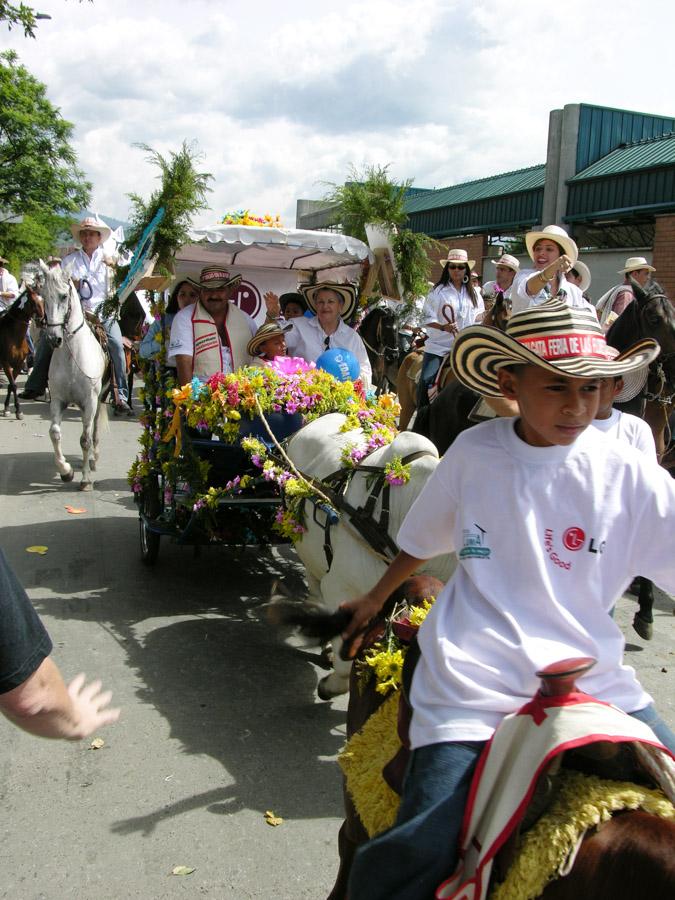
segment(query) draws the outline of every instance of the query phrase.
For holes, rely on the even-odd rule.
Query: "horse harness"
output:
[[[398,347],[391,346],[386,343],[382,335],[382,325],[384,320],[387,316],[387,310],[383,310],[376,327],[375,337],[377,344],[381,344],[383,350],[379,351],[368,342],[359,329],[359,335],[367,349],[371,351],[376,357],[381,358],[386,356],[387,352],[398,354]]]
[[[339,522],[339,513],[345,513],[350,523],[359,535],[374,552],[391,562],[398,553],[398,547],[388,533],[390,513],[390,494],[391,486],[386,479],[384,467],[363,465],[358,465],[352,468],[341,469],[320,480],[305,476],[306,480],[329,498],[332,507],[311,498],[302,498],[302,510],[307,499],[313,504],[313,521],[324,531],[324,542],[323,547],[328,569],[332,568],[333,554],[331,539],[331,527]],[[363,506],[355,507],[345,497],[353,476],[363,472],[373,480],[369,494]],[[433,454],[428,450],[418,450],[402,458],[402,465],[407,465],[422,457]],[[380,518],[375,518],[374,514],[376,505],[381,496]],[[317,515],[319,509],[325,513],[325,519],[323,523],[318,520]]]

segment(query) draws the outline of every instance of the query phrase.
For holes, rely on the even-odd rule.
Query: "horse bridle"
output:
[[[56,328],[58,327],[62,328],[64,336],[73,336],[84,326],[85,322],[84,315],[82,321],[73,331],[69,332],[66,327],[69,320],[72,309],[72,292],[71,288],[75,288],[71,281],[69,282],[68,297],[68,306],[64,317],[61,322],[49,322],[46,316],[46,310],[45,314],[44,326]]]
[[[648,370],[649,374],[655,376],[658,380],[658,390],[654,392],[647,389],[648,380],[640,395],[648,402],[657,402],[661,404],[665,407],[671,405],[675,400],[675,384],[669,381],[664,365],[675,356],[675,351],[668,354],[660,354],[650,366]],[[640,319],[645,309],[651,301],[659,299],[664,299],[669,302],[668,297],[664,294],[655,294],[647,299],[639,310]],[[672,392],[664,396],[663,392],[667,388]]]
[[[374,347],[370,345],[361,332],[359,330],[359,334],[364,344],[373,354],[379,358],[384,357],[388,351],[395,354],[398,354],[398,346],[391,346],[383,342],[382,343],[383,350],[379,351]],[[378,344],[382,339],[381,330],[383,321],[388,311],[383,310],[383,314],[378,322],[375,333]]]

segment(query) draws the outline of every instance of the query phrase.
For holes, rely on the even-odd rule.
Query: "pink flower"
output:
[[[301,358],[277,356],[271,363],[270,367],[280,375],[290,375],[301,374],[316,368],[315,363],[307,361]]]
[[[387,473],[385,476],[385,480],[392,486],[400,486],[406,484],[406,479],[403,477],[395,475],[391,473]]]

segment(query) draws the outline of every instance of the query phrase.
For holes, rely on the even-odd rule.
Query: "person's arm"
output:
[[[161,320],[153,322],[148,329],[141,341],[139,351],[141,357],[145,359],[150,359],[156,356],[159,351],[160,347],[159,343],[155,339],[156,335],[160,332],[162,325]]]
[[[110,691],[101,692],[101,682],[97,680],[85,685],[85,676],[81,673],[66,687],[58,667],[48,656],[32,675],[16,688],[0,695],[0,711],[16,726],[34,735],[49,738],[76,740],[86,738],[101,727],[113,723],[119,718],[120,710],[108,708],[112,695]]]
[[[192,356],[177,354],[174,358],[177,370],[177,376],[178,384],[182,386],[191,381],[193,376],[193,360]]]
[[[380,611],[391,594],[427,560],[414,557],[403,551],[399,552],[375,586],[358,598],[340,604],[340,608],[352,613],[352,617],[342,636],[347,643],[352,639],[349,651],[350,657],[355,656],[361,644],[359,636],[370,620]]]
[[[527,294],[531,297],[535,296],[560,273],[564,273],[568,271],[572,268],[572,261],[568,256],[563,254],[551,263],[544,269],[534,274],[528,279],[526,287]]]
[[[281,309],[278,295],[272,291],[268,291],[264,294],[264,298],[266,306],[266,321],[276,321],[281,315]]]

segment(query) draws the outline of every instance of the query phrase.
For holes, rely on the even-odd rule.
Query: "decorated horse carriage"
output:
[[[128,475],[138,503],[141,555],[148,564],[156,560],[163,535],[180,544],[199,545],[217,543],[239,546],[293,540],[302,530],[282,501],[280,485],[287,496],[308,490],[283,459],[282,442],[308,422],[330,412],[342,412],[356,428],[367,421],[371,428],[390,426],[393,437],[395,420],[391,400],[367,399],[360,382],[343,381],[305,361],[280,357],[272,367],[245,367],[229,375],[219,374],[203,383],[197,379],[186,385],[176,385],[174,373],[163,365],[164,347],[160,344],[157,361],[146,368],[143,402],[141,449]],[[194,277],[204,265],[217,263],[240,272],[242,279],[233,301],[260,324],[265,318],[264,293],[294,291],[301,282],[358,280],[373,257],[367,244],[344,235],[245,225],[224,224],[191,232],[192,243],[183,246],[175,257],[176,278]],[[162,296],[156,294],[155,315],[163,316]],[[273,454],[279,463],[273,465],[268,455]]]

